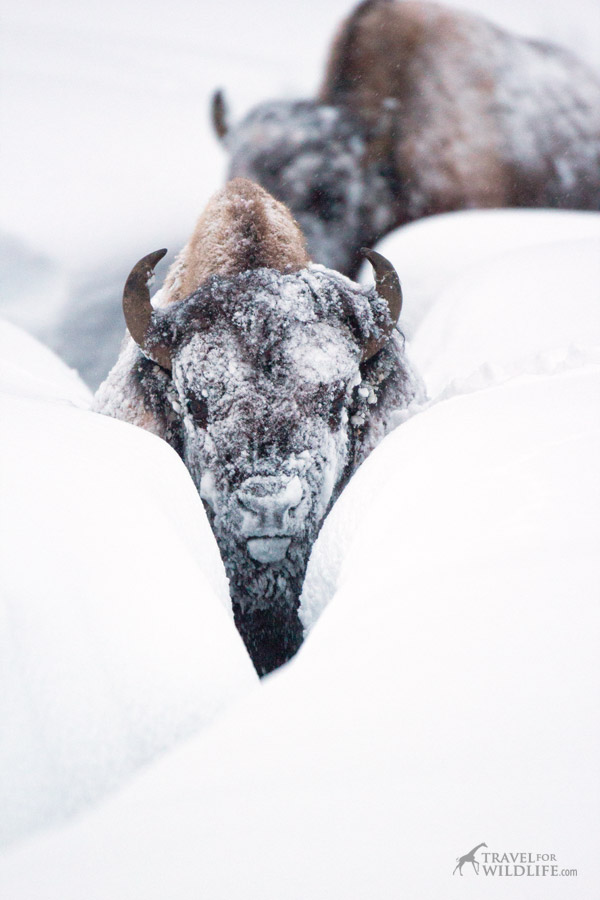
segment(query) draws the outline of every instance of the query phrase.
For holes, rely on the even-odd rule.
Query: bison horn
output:
[[[227,122],[227,109],[224,94],[220,89],[215,91],[212,97],[211,112],[212,122],[215,132],[220,140],[224,140],[228,132],[229,128]]]
[[[363,354],[362,362],[367,361],[386,345],[398,321],[402,306],[402,292],[399,278],[395,269],[387,259],[376,251],[362,247],[361,252],[363,256],[367,258],[373,267],[377,294],[386,301],[391,321],[391,326],[385,329],[385,333],[379,339],[371,338],[368,342]]]
[[[146,256],[136,263],[128,276],[123,293],[123,309],[126,325],[133,339],[148,357],[167,370],[171,370],[171,361],[168,349],[163,345],[158,344],[147,350],[146,342],[151,322],[153,310],[150,300],[148,284],[156,265],[167,253],[167,249],[160,249]]]

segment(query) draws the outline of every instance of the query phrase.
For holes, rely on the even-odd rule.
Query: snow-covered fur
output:
[[[394,227],[425,215],[457,209],[511,206],[539,206],[585,209],[600,209],[600,79],[570,53],[558,47],[512,35],[477,16],[430,3],[365,0],[343,24],[333,44],[323,84],[316,101],[270,102],[253,109],[239,125],[228,128],[222,106],[219,112],[219,132],[230,152],[230,176],[242,175],[255,180],[289,207],[305,233],[309,254],[316,261],[353,276],[358,272],[360,246],[369,246]]]
[[[308,262],[301,233],[287,210],[261,188],[237,178],[211,201],[193,236],[171,268],[154,313],[149,340],[170,348],[171,373],[152,362],[130,338],[124,344],[119,360],[95,397],[95,410],[145,427],[167,440],[182,456],[204,501],[229,577],[235,620],[259,673],[266,673],[290,658],[303,640],[297,609],[308,556],[326,513],[353,472],[391,426],[392,413],[423,397],[421,384],[406,361],[402,337],[396,333],[372,359],[360,361],[369,337],[380,335],[389,324],[388,306],[373,288],[360,287],[342,275]]]

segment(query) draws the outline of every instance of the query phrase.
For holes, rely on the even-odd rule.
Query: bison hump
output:
[[[284,273],[294,272],[306,267],[310,261],[306,251],[304,236],[288,209],[258,185],[244,178],[237,177],[228,182],[225,187],[212,197],[197,223],[191,238],[178,257],[167,277],[165,288],[166,302],[173,302],[188,296],[210,277],[216,275],[231,277],[246,271],[261,268],[271,268]]]

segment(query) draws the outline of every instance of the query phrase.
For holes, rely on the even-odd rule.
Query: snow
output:
[[[435,402],[503,384],[519,377],[560,374],[600,363],[600,214],[545,211],[502,210],[459,213],[434,217],[402,229],[382,241],[385,253],[402,273],[401,260],[407,260],[408,278],[403,280],[404,304],[399,325],[406,330],[405,313],[409,316],[419,300],[427,311],[413,332],[408,348],[412,362],[424,379],[429,397]],[[370,471],[376,466],[380,480],[360,491],[360,471],[331,512],[314,547],[304,583],[301,616],[305,629],[309,631],[337,588],[339,571],[375,485],[383,486],[388,470],[375,462],[375,454],[364,464]],[[520,235],[522,242],[520,249],[513,249]],[[445,276],[445,288],[435,290]]]
[[[92,394],[75,371],[67,368],[60,359],[41,343],[21,329],[0,319],[0,384],[2,392],[30,398],[67,401],[80,408],[88,408],[92,400]]]
[[[572,211],[522,210],[480,210],[446,214],[420,220],[390,234],[379,243],[377,249],[394,264],[400,277],[404,299],[400,326],[408,338],[412,337],[433,303],[438,301],[440,293],[460,277],[468,277],[473,269],[495,259],[504,253],[557,242],[600,238],[600,219],[596,213]],[[371,277],[370,266],[365,263],[361,273],[367,282]]]
[[[600,368],[591,367],[554,376],[525,376],[504,385],[439,403],[389,436],[368,460],[347,490],[368,493],[371,500],[354,529],[335,598],[295,660],[206,732],[166,758],[80,821],[44,835],[6,855],[0,870],[0,885],[13,900],[125,897],[131,900],[208,897],[247,900],[255,898],[377,898],[454,896],[456,857],[484,839],[492,851],[552,852],[563,866],[578,868],[578,877],[529,879],[511,884],[513,897],[561,898],[593,896],[600,876],[595,835],[599,730],[593,700],[598,690],[597,538]],[[506,896],[502,878],[478,879],[467,872],[460,884],[461,897]]]
[[[577,877],[513,878],[508,887],[516,900],[565,900],[598,895],[598,582],[599,406],[597,241],[600,229],[595,213],[464,212],[423,221],[390,236],[377,248],[396,264],[406,303],[400,323],[435,402],[386,438],[361,467],[326,521],[309,564],[302,605],[308,637],[295,660],[259,685],[231,620],[223,569],[197,493],[175,452],[152,435],[88,412],[89,394],[73,372],[15,327],[0,326],[0,483],[0,830],[0,896],[16,900],[187,900],[303,900],[507,897],[502,877],[451,876],[458,857],[484,840],[491,851],[551,853]],[[231,98],[234,117],[265,97],[309,96],[318,84],[325,47],[351,2],[204,6],[177,0],[167,14],[153,0],[143,8],[113,0],[101,5],[27,0],[4,11],[2,57],[3,287],[1,312],[60,350],[94,384],[115,361],[123,330],[119,295],[130,265],[155,246],[181,247],[206,199],[222,181],[225,160],[204,115],[212,88],[223,85]],[[599,67],[600,8],[595,0],[550,6],[543,2],[465,0],[464,4],[524,33],[561,41]]]
[[[255,674],[233,623],[223,567],[199,497],[183,464],[164,442],[143,431],[89,412],[89,391],[54,355],[13,326],[0,326],[0,346],[6,353],[0,371],[0,418],[3,434],[0,456],[2,506],[0,584],[0,844],[5,844],[73,813],[114,788],[141,765],[183,737],[195,732],[256,682]]]
[[[68,279],[62,268],[41,252],[34,252],[16,238],[2,232],[0,236],[0,273],[2,288],[0,307],[2,316],[30,331],[35,331],[39,337],[48,338],[60,317],[60,312],[68,296]]]
[[[452,896],[456,858],[484,840],[491,852],[555,853],[560,867],[578,869],[577,877],[517,879],[510,890],[522,900],[592,896],[600,883],[595,834],[599,735],[597,647],[600,619],[597,608],[600,477],[600,365],[592,355],[597,342],[597,286],[590,282],[596,242],[581,239],[574,219],[573,238],[500,254],[441,291],[413,338],[413,348],[432,359],[422,374],[444,393],[386,438],[359,469],[326,520],[311,557],[303,598],[303,620],[310,633],[296,658],[194,736],[79,817],[7,850],[0,859],[0,893],[14,900],[72,900],[127,896],[127,900],[297,898]],[[69,741],[104,709],[101,682],[82,650],[60,643],[61,665],[46,645],[27,665],[41,677],[33,679],[59,761],[68,758]],[[124,635],[95,610],[115,673],[125,669],[129,678],[113,682],[112,702],[119,704],[137,677],[152,688],[152,701],[137,698],[136,723],[167,698],[181,711],[190,700],[184,660],[189,627],[165,651],[173,681],[158,682],[135,657],[124,667]],[[148,478],[148,450],[171,457],[170,450],[151,436],[63,404],[53,406],[51,418],[87,417],[100,429],[117,429],[144,446],[142,472],[124,471],[119,493]],[[459,884],[461,896],[479,896],[504,897],[504,880],[467,871]],[[97,791],[104,756],[74,739],[72,760]],[[126,653],[143,653],[149,621],[137,616],[135,594],[119,597],[133,605]],[[217,635],[211,613],[211,646],[203,686],[215,689],[226,631]],[[63,668],[79,660],[77,689],[100,699],[83,716],[73,685],[59,681]],[[72,634],[81,622],[72,604],[56,606],[51,623]],[[511,350],[516,323],[521,331],[508,369],[498,368],[498,348]],[[156,553],[135,572],[152,579],[145,596],[158,582]],[[39,599],[24,606],[42,634],[44,605]],[[437,220],[422,225],[423,244],[434,254]],[[149,520],[147,491],[136,500],[136,522]],[[118,719],[106,714],[107,741],[118,746]],[[580,354],[551,365],[556,350],[576,345]],[[106,494],[108,486],[77,479],[76,489]],[[119,576],[131,563],[131,530],[125,565],[111,541],[110,553],[120,559]],[[186,518],[186,552],[199,552]],[[13,720],[30,707],[11,696]],[[165,483],[170,509],[182,510],[181,501]],[[174,627],[171,616],[160,620],[161,641]],[[448,338],[440,358],[434,353],[443,326]],[[61,421],[61,452],[74,441]],[[161,526],[161,546],[170,558],[169,530]],[[29,759],[49,765],[33,741]],[[169,614],[186,596],[179,592],[169,597]],[[445,380],[457,365],[461,389]],[[564,290],[575,264],[582,277]],[[513,232],[527,213],[511,212]],[[506,215],[498,213],[498,233],[507,227]],[[546,230],[560,213],[547,212]],[[230,657],[230,673],[244,667]],[[550,264],[553,287],[542,275]],[[487,363],[487,382],[476,374]],[[52,556],[65,551],[51,542]]]
[[[600,233],[595,239],[555,242],[512,251],[471,269],[442,292],[434,308],[422,323],[410,347],[417,368],[425,374],[430,396],[472,389],[476,378],[483,387],[523,373],[552,372],[560,366],[577,366],[589,361],[600,360]],[[600,214],[595,220],[600,230]]]

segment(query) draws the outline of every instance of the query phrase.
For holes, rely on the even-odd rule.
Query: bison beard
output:
[[[266,566],[250,558],[244,546],[230,542],[224,545],[217,532],[217,538],[228,574],[235,622],[259,675],[264,675],[286,662],[298,651],[303,639],[303,630],[298,615],[299,599],[312,542],[309,538],[293,542],[283,560]]]

